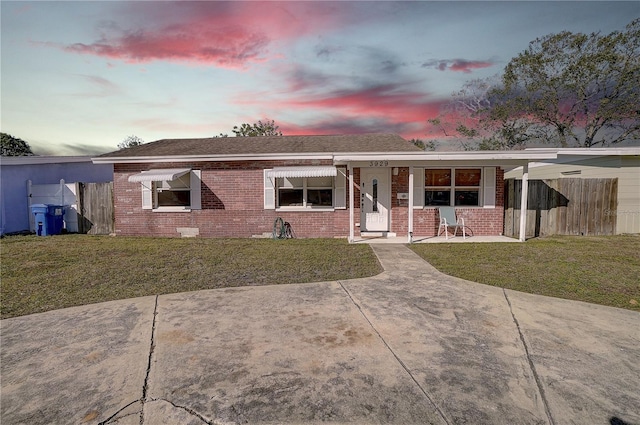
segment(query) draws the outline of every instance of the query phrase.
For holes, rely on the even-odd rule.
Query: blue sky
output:
[[[36,153],[62,155],[93,154],[111,151],[130,134],[151,142],[163,138],[206,137],[229,132],[234,125],[266,118],[275,120],[284,134],[330,134],[376,132],[395,132],[406,138],[425,138],[428,119],[437,116],[441,105],[468,80],[499,74],[511,58],[526,49],[532,39],[560,31],[608,33],[620,29],[640,15],[639,2],[187,2],[92,2],[1,2],[1,129],[28,142]]]

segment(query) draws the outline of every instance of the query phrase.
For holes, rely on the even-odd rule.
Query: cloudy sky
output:
[[[560,31],[587,32],[621,30],[640,13],[639,2],[382,2],[341,1],[337,2],[223,2],[87,1],[15,2],[1,1],[1,129],[28,142],[36,153],[61,155],[92,154],[111,151],[130,134],[151,142],[162,138],[205,137],[231,132],[232,126],[267,118],[275,120],[285,135],[395,132],[406,138],[425,138],[428,119],[437,115],[442,104],[468,80],[496,75],[535,38]]]

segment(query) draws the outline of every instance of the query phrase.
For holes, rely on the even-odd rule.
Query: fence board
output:
[[[611,235],[616,233],[616,214],[610,213],[617,209],[617,179],[584,179],[569,178],[549,180],[529,180],[526,237],[532,237],[554,235]],[[504,235],[519,238],[520,202],[522,191],[522,180],[507,179],[505,183],[505,204]]]
[[[113,184],[111,181],[107,183],[77,183],[77,192],[79,196],[80,211],[78,220],[80,232],[90,234],[109,234],[114,232]]]

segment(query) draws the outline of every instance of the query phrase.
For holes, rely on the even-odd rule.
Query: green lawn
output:
[[[309,282],[356,278],[379,274],[382,269],[370,248],[365,245],[348,244],[346,240],[328,239],[305,239],[283,240],[259,239],[143,238],[76,235],[61,235],[52,237],[16,236],[3,238],[0,243],[1,317],[6,318],[84,304],[142,296],[226,287]]]
[[[525,243],[415,244],[410,247],[441,272],[465,279],[490,285],[526,292],[611,306],[640,311],[640,236],[612,236],[608,237],[550,237],[529,240]]]
[[[268,239],[138,238],[77,235],[62,235],[49,237],[21,236],[4,237],[0,243],[0,317],[6,318],[84,304],[142,296],[226,287],[307,282],[357,278],[375,275],[382,271],[376,258],[368,245],[348,244],[345,240],[321,239],[274,240]],[[606,305],[640,311],[640,236],[616,236],[612,237],[554,237],[530,240],[523,244],[517,243],[414,244],[409,247],[444,273],[482,283],[527,292]]]

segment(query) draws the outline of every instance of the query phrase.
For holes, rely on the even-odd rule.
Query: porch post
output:
[[[526,223],[527,219],[528,197],[528,160],[523,166],[522,180],[521,201],[520,212],[521,210],[520,218],[519,241],[524,242],[526,239]]]
[[[354,196],[353,173],[353,166],[349,163],[347,167],[349,176],[348,178],[349,196],[349,233],[348,242],[353,244],[354,240],[354,213],[353,209],[354,201]]]
[[[409,171],[408,206],[408,232],[407,237],[408,243],[412,243],[413,229],[413,207],[414,199],[413,201],[414,193],[414,170],[413,166],[409,166]]]

